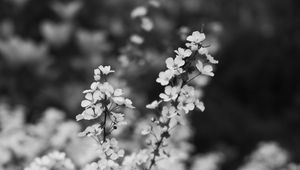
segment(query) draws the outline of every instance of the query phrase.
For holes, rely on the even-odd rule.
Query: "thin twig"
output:
[[[201,75],[201,73],[198,74],[187,81],[185,84],[187,84],[191,81],[197,77]]]
[[[107,141],[106,140],[106,134],[107,136],[106,131],[106,122],[108,111],[108,109],[106,105],[105,107],[104,116],[104,120],[103,133],[103,142]]]

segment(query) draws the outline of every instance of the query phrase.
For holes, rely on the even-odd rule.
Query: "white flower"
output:
[[[100,116],[101,116],[101,115],[103,111],[102,104],[98,103],[100,104],[95,105],[93,110],[93,108],[88,108],[83,111],[83,113],[76,116],[76,120],[78,121],[83,119],[88,120],[95,119]]]
[[[182,96],[184,98],[191,98],[195,96],[196,95],[196,91],[195,91],[194,87],[186,85],[184,85],[181,89],[180,94],[179,101],[183,101],[181,100]]]
[[[105,94],[98,90],[94,91],[92,98],[94,102],[96,102],[105,98]]]
[[[119,150],[117,154],[118,154],[119,157],[124,157],[125,153],[126,152],[122,149],[123,150]]]
[[[84,109],[83,113],[76,116],[76,120],[78,121],[84,119],[89,120],[93,119],[94,115],[94,110],[91,108],[89,108],[85,110]]]
[[[187,41],[189,41],[193,43],[197,43],[197,44],[205,40],[205,34],[203,33],[198,32],[200,31],[194,31],[191,36],[190,34],[187,38]]]
[[[147,126],[144,128],[143,129],[141,132],[142,135],[148,135],[151,131],[152,127],[151,126]]]
[[[134,170],[138,169],[138,166],[136,165],[141,165],[143,163],[147,162],[148,159],[150,154],[149,155],[149,151],[146,149],[138,151],[138,153],[132,153],[132,154],[125,157],[123,162],[122,165],[126,167],[125,168],[124,170]]]
[[[84,90],[83,93],[89,93],[94,92],[97,88],[99,84],[99,82],[93,82],[91,85],[89,90]]]
[[[118,146],[118,142],[115,138],[111,138],[110,141],[110,145],[115,148],[119,147]]]
[[[205,55],[208,61],[213,64],[217,64],[219,62],[213,58],[208,52],[208,49],[203,47],[202,47],[198,50],[199,54],[204,55]]]
[[[164,117],[168,117],[169,118],[174,117],[177,113],[176,108],[173,106],[164,106],[162,110],[162,114]]]
[[[128,123],[125,121],[124,114],[118,113],[116,113],[112,112],[112,119],[116,124],[117,126],[121,125],[125,125]]]
[[[179,110],[183,110],[186,114],[190,112],[188,111],[190,111],[194,110],[195,106],[193,102],[180,102],[177,107]]]
[[[131,42],[139,45],[143,43],[144,42],[144,38],[136,34],[130,36],[130,40]]]
[[[210,54],[207,54],[206,57],[209,62],[213,64],[218,64],[218,61],[213,58]]]
[[[78,135],[81,136],[90,136],[88,137],[100,135],[102,133],[103,129],[102,129],[100,124],[95,124],[91,126],[88,126],[84,131],[79,133]]]
[[[98,155],[100,155],[100,159],[101,158],[99,162],[98,162],[100,167],[101,164],[101,168],[103,166],[105,170],[105,167],[111,167],[120,166],[115,162],[113,162],[119,158],[124,156],[125,152],[124,150],[120,149],[119,150],[118,141],[114,138],[110,138],[112,139],[108,139],[100,145],[97,151],[98,151]],[[109,158],[109,159],[106,158],[110,157]]]
[[[166,102],[172,100],[174,100],[174,102],[177,97],[180,90],[178,87],[176,87],[166,86],[165,89],[165,93],[162,93],[159,95],[161,99],[162,99]]]
[[[199,59],[198,62],[196,65],[197,68],[202,74],[210,76],[214,76],[214,73],[211,71],[213,71],[213,67],[212,66],[207,64],[208,65],[204,65]]]
[[[161,72],[160,71],[159,76],[156,80],[156,82],[160,83],[162,86],[168,85],[169,83],[169,82],[174,75],[174,74],[171,70],[167,70],[163,72]]]
[[[135,18],[145,16],[147,13],[147,8],[143,6],[138,6],[140,7],[136,7],[133,11],[132,9],[131,16],[131,18]]]
[[[107,82],[102,83],[104,84],[99,84],[98,86],[99,90],[103,93],[108,97],[112,97],[111,96],[114,92],[114,88]]]
[[[195,102],[196,107],[202,111],[202,113],[205,109],[204,103],[200,101],[199,100],[198,98]]]
[[[116,89],[113,94],[115,96],[119,96],[123,95],[123,90],[121,89]]]
[[[178,98],[179,104],[177,106],[178,109],[183,111],[187,114],[189,111],[194,110],[195,106],[195,103],[197,99],[197,94],[195,90],[192,86],[185,85],[181,90],[180,95]],[[199,106],[200,108],[200,104],[199,102]]]
[[[114,70],[111,70],[111,66],[103,66],[101,65],[97,68],[99,68],[102,73],[102,74],[107,75],[110,73],[115,72]]]
[[[184,44],[187,45],[185,46],[191,49],[193,51],[199,50],[198,49],[199,45],[197,43],[191,42],[192,43],[188,43]]]
[[[93,94],[89,92],[87,94],[86,92],[85,99],[81,102],[81,106],[87,108],[87,107],[91,107],[93,105],[99,100],[103,99],[104,98],[104,94],[102,93],[98,90],[95,90]]]
[[[120,150],[117,152],[112,152],[110,156],[110,157],[112,160],[116,160],[120,157],[123,157],[125,153],[125,151],[124,150]]]
[[[81,104],[82,107],[88,107],[95,103],[93,100],[93,96],[92,93],[87,93],[85,96],[85,100],[82,101]]]
[[[147,105],[146,104],[146,108],[150,109],[154,109],[158,107],[158,105],[163,101],[159,100],[161,101],[154,100],[153,102]]]
[[[175,50],[175,52],[179,57],[184,58],[189,57],[192,53],[192,51],[190,49],[178,48],[178,50]]]
[[[101,73],[99,69],[94,69],[94,79],[95,81],[99,81],[101,78]]]
[[[112,99],[116,104],[121,106],[122,105],[125,103],[125,98],[120,96],[116,96],[118,97],[113,97]]]
[[[198,50],[199,54],[203,55],[207,55],[208,53],[208,49],[203,47],[202,47]]]
[[[191,34],[193,35],[189,35],[187,38],[187,42],[188,41],[191,43],[186,43],[186,46],[192,50],[193,51],[194,51],[198,50],[199,44],[203,41],[205,40],[205,34],[198,32],[200,31],[195,31]]]
[[[129,99],[122,97],[119,96],[111,98],[113,99],[113,100],[116,104],[122,106],[120,105],[124,105],[129,108],[136,108],[132,105],[132,101]]]
[[[124,103],[126,107],[131,108],[136,108],[132,105],[132,101],[131,100],[126,98],[125,101],[125,103]]]
[[[146,31],[151,31],[153,29],[154,25],[152,21],[152,19],[151,21],[148,17],[145,17],[141,18],[141,28],[145,30]]]
[[[174,71],[176,75],[177,75],[183,72],[183,69],[181,68],[179,68],[185,64],[184,59],[183,61],[181,57],[177,57],[174,59],[170,57],[166,59],[166,64],[167,68],[171,70],[172,71]]]

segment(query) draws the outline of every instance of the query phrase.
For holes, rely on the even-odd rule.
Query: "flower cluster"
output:
[[[114,160],[118,159],[119,157],[123,157],[125,152],[124,151],[124,150],[119,148],[118,143],[118,141],[114,138],[110,139],[107,139],[99,148],[99,154],[101,159],[102,157],[102,160],[108,157],[109,159]]]
[[[115,89],[109,82],[105,81],[107,75],[114,72],[110,66],[104,66],[100,65],[97,69],[94,70],[94,80],[96,81],[91,84],[90,89],[83,91],[85,95],[85,99],[81,102],[81,106],[86,109],[82,113],[76,116],[77,121],[82,120],[99,120],[99,122],[87,127],[84,131],[80,133],[80,136],[85,136],[94,137],[101,143],[105,141],[106,134],[110,133],[114,129],[115,129],[119,126],[124,124],[124,114],[117,112],[120,107],[134,108],[130,99],[123,97],[123,93],[122,89]],[[110,121],[110,126],[108,126],[109,130],[106,123]],[[100,138],[102,134],[103,138]]]
[[[114,138],[108,138],[112,131],[116,129],[120,126],[126,124],[124,114],[120,112],[121,107],[126,108],[134,108],[130,99],[123,97],[124,93],[122,89],[115,89],[110,83],[106,81],[109,74],[114,72],[110,66],[100,66],[94,70],[94,79],[95,81],[91,84],[90,89],[84,91],[85,99],[81,102],[81,106],[85,109],[82,113],[76,116],[77,121],[82,120],[93,120],[96,122],[94,124],[87,127],[83,132],[79,133],[79,136],[86,136],[91,137],[97,141],[98,145],[97,153],[100,158],[98,162],[94,162],[86,166],[85,169],[98,169],[102,170],[109,169],[115,169],[119,167],[119,163],[117,161],[118,158],[124,157],[125,151],[119,148],[118,141]]]
[[[83,169],[86,170],[99,170],[116,169],[120,169],[121,167],[116,160],[121,157],[124,157],[125,150],[119,148],[118,143],[119,142],[115,139],[113,138],[111,139],[107,139],[105,142],[101,143],[100,144],[97,150],[97,154],[98,154],[100,159],[96,162],[92,162],[91,164],[85,165],[87,166]]]
[[[141,166],[143,163],[147,162],[147,161],[149,157],[149,155],[148,150],[143,149],[145,150],[140,150],[140,151],[136,153],[132,153],[131,155],[125,157],[123,162],[122,165],[123,170],[138,170]]]
[[[202,42],[205,40],[205,34],[196,31],[187,37],[187,41],[190,41],[186,45],[188,49],[183,48],[179,48],[175,50],[176,56],[174,59],[170,57],[166,59],[166,64],[167,70],[159,73],[159,77],[155,80],[163,86],[165,86],[165,91],[159,95],[161,99],[159,101],[155,101],[145,107],[152,109],[156,108],[161,102],[174,104],[163,106],[162,111],[163,115],[169,115],[166,117],[171,117],[183,113],[187,113],[192,110],[196,107],[203,111],[204,107],[203,103],[199,99],[200,95],[198,91],[191,86],[186,84],[194,78],[189,79],[190,72],[194,72],[195,68],[199,71],[198,75],[214,76],[212,64],[218,63],[208,52],[207,48],[203,46]],[[207,64],[205,64],[203,58],[200,57],[204,55],[206,56]],[[197,54],[201,54],[199,58],[196,58]],[[196,65],[193,61],[197,60]],[[174,102],[176,105],[175,107]]]
[[[188,43],[186,43],[186,47],[188,47],[188,49],[183,48],[179,48],[175,51],[176,55],[175,59],[171,58],[171,57],[166,59],[166,64],[167,70],[159,73],[159,76],[156,81],[162,85],[163,86],[164,86],[168,85],[173,78],[177,76],[183,75],[184,71],[189,71],[189,66],[190,68],[192,64],[195,64],[193,62],[196,58],[196,53],[200,54],[200,56],[205,56],[205,58],[208,62],[206,65],[203,60],[204,59],[198,59],[196,65],[196,67],[201,74],[210,76],[214,76],[213,72],[213,68],[212,64],[216,64],[219,62],[213,58],[208,52],[208,48],[203,45],[203,41],[205,40],[205,34],[197,31],[194,31],[191,36],[190,34],[187,38]]]
[[[170,131],[179,123],[180,125],[180,116],[188,113],[196,108],[204,112],[204,105],[202,101],[200,101],[200,91],[187,84],[199,75],[214,76],[213,69],[213,64],[219,63],[208,53],[208,49],[202,44],[205,39],[205,34],[195,31],[185,39],[189,42],[185,44],[187,48],[179,48],[175,50],[176,56],[175,58],[170,57],[166,59],[166,64],[167,70],[160,72],[156,81],[165,87],[164,92],[159,95],[160,99],[154,101],[146,106],[148,108],[158,110],[161,114],[158,119],[153,119],[154,126],[147,127],[141,133],[145,135],[150,134],[148,143],[152,154],[148,169],[150,169],[156,164],[157,160],[163,157],[163,155],[168,155],[168,151],[164,149],[167,145],[167,139],[171,136]],[[190,76],[196,71],[196,76],[192,77]]]
[[[66,157],[65,153],[64,153],[56,151],[53,152],[40,158],[37,158],[26,168],[23,170],[49,170],[58,169],[71,170],[75,170],[75,167],[71,160],[67,158]]]

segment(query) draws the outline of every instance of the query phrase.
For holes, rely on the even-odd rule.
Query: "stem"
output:
[[[106,130],[106,122],[108,111],[107,105],[106,107],[105,105],[104,118],[103,132],[103,142],[107,141],[106,140],[106,135],[107,137]]]
[[[155,163],[156,162],[155,159],[158,154],[159,156],[159,149],[163,142],[164,138],[167,138],[168,136],[169,135],[164,135],[164,133],[168,133],[168,131],[164,132],[161,134],[161,139],[157,142],[156,143],[156,147],[152,153],[154,153],[154,155],[150,162],[150,164],[148,170],[152,170],[151,169]],[[168,119],[168,121],[166,123],[169,128],[169,124],[171,119]]]
[[[201,73],[198,74],[187,81],[185,84],[187,84],[191,81],[197,77],[201,75]]]
[[[169,118],[166,123],[167,127],[168,127],[168,131],[164,132],[161,134],[161,138],[160,140],[156,142],[156,146],[153,151],[152,153],[154,154],[151,160],[150,159],[150,164],[148,170],[152,170],[150,169],[155,165],[156,161],[155,159],[159,154],[159,150],[162,144],[164,139],[169,137],[170,135],[171,134],[165,135],[165,133],[169,133],[170,123],[171,118]],[[184,68],[189,67],[191,65],[191,61],[193,61],[198,53],[198,51],[194,51],[196,52],[190,56],[190,61],[186,63],[183,67]],[[201,75],[201,73],[197,75],[186,81],[183,80],[183,83],[181,84],[181,88],[195,78],[200,75]],[[172,104],[176,106],[178,103],[178,96]],[[181,77],[179,76],[178,76],[179,78]],[[174,85],[172,84],[171,84],[172,86]],[[173,126],[172,130],[174,128]]]
[[[156,162],[155,159],[158,154],[157,154],[159,151],[159,149],[161,145],[163,142],[164,138],[166,138],[170,135],[164,135],[164,133],[167,133],[165,132],[164,131],[161,135],[161,139],[156,143],[156,147],[153,152],[154,154],[154,155],[150,162],[150,166],[149,166],[148,170],[152,170],[151,169],[155,163]],[[166,123],[166,124],[168,128],[170,127],[169,123],[170,123],[171,118],[169,118]],[[176,97],[178,98],[176,98],[174,103],[172,104],[177,105],[178,99],[179,96]],[[188,82],[183,82],[181,85],[181,89],[186,83]],[[168,133],[168,130],[167,132]]]

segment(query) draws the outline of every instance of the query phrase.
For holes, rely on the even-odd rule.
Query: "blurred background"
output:
[[[175,56],[173,51],[184,44],[184,36],[196,30],[202,30],[206,33],[210,51],[219,62],[216,68],[215,77],[210,80],[203,79],[199,80],[203,85],[203,99],[207,109],[203,113],[195,111],[189,118],[193,132],[190,142],[194,145],[192,155],[205,154],[215,150],[226,156],[218,168],[224,170],[232,170],[241,167],[261,142],[274,142],[285,150],[290,161],[296,162],[300,161],[300,81],[299,77],[300,49],[300,14],[296,0],[250,0],[111,0],[107,1],[95,0],[0,0],[0,155],[0,163],[3,169],[18,169],[23,163],[41,155],[51,148],[64,148],[71,133],[81,127],[73,121],[76,115],[83,111],[79,104],[83,98],[82,91],[88,88],[93,79],[93,69],[100,65],[110,65],[118,72],[111,81],[116,85],[124,88],[137,107],[137,116],[144,117],[148,111],[143,107],[157,98],[162,89],[155,80],[159,72],[164,69],[164,60],[170,56]],[[50,126],[59,122],[65,128],[64,132],[54,129],[47,134]],[[23,147],[36,142],[38,147],[29,151]],[[55,138],[49,134],[56,135],[55,143],[44,145],[47,139]],[[134,15],[146,9],[146,14],[142,17]],[[36,134],[34,140],[27,140],[29,134]],[[37,143],[36,135],[42,141]],[[63,137],[65,142],[59,142]],[[25,127],[26,131],[19,131]],[[144,7],[134,12],[139,7]]]

